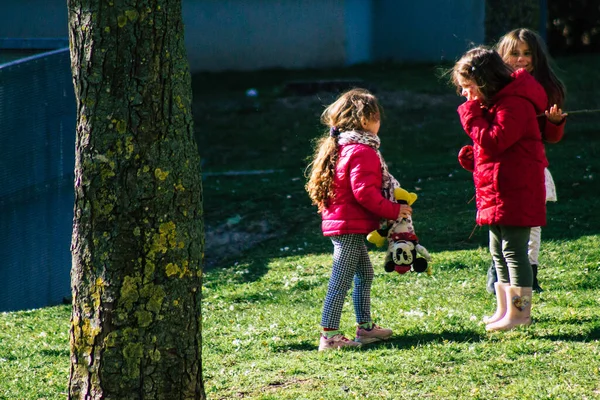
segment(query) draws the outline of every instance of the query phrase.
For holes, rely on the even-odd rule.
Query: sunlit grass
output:
[[[533,325],[504,333],[486,333],[480,318],[493,312],[496,300],[485,291],[485,273],[490,261],[486,228],[475,228],[472,179],[456,164],[458,148],[468,141],[459,126],[455,110],[460,100],[433,72],[434,68],[384,65],[325,71],[268,71],[263,73],[211,74],[195,77],[196,127],[200,152],[203,157],[205,224],[222,235],[271,236],[241,254],[230,246],[208,247],[203,292],[203,372],[209,399],[443,399],[600,399],[600,225],[598,221],[600,157],[598,135],[600,120],[591,116],[569,118],[564,142],[546,147],[560,200],[548,206],[548,226],[543,229],[539,279],[545,291],[533,297]],[[419,194],[413,216],[419,240],[433,254],[433,275],[384,273],[382,250],[369,247],[376,273],[372,294],[372,312],[377,323],[395,330],[391,340],[350,351],[317,352],[321,309],[331,268],[331,242],[320,234],[320,218],[305,193],[303,174],[312,139],[322,131],[317,118],[331,94],[303,97],[290,95],[283,90],[285,80],[355,76],[376,87],[386,111],[382,127],[382,151],[392,171],[404,187]],[[0,314],[0,399],[66,399],[69,368],[69,306]],[[578,61],[562,59],[571,107],[600,108],[594,86],[581,83],[595,80],[600,59],[591,57]],[[348,296],[341,323],[342,330],[353,338],[355,326],[351,301]],[[257,87],[261,103],[257,112],[243,105],[246,88]],[[273,170],[260,175],[221,175],[227,171],[250,170]]]
[[[243,393],[246,398],[266,399],[409,398],[490,398],[501,396],[512,398],[594,398],[598,395],[600,322],[596,317],[599,307],[600,289],[570,289],[585,277],[593,281],[600,279],[600,242],[597,235],[563,243],[550,243],[545,247],[549,253],[562,249],[569,251],[571,264],[596,259],[595,267],[565,270],[546,257],[539,276],[547,290],[534,298],[533,325],[506,333],[486,333],[480,318],[493,311],[496,300],[485,291],[486,250],[481,248],[454,252],[446,251],[435,254],[435,274],[431,277],[421,274],[388,274],[378,265],[373,292],[373,313],[376,321],[396,331],[391,340],[357,350],[341,351],[324,354],[317,352],[320,311],[327,283],[330,254],[286,256],[265,263],[266,272],[257,279],[243,279],[251,271],[245,263],[207,272],[204,304],[205,374],[212,398],[235,398]],[[349,336],[353,336],[354,324],[351,305],[348,298],[341,326]],[[381,252],[373,252],[372,258],[376,264],[382,260]],[[560,274],[560,280],[553,279],[553,274]]]

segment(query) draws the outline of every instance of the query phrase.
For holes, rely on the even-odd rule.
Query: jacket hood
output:
[[[508,96],[517,96],[525,99],[532,103],[537,113],[542,113],[546,109],[548,102],[546,93],[544,89],[531,74],[524,69],[519,69],[511,75],[515,79],[496,94],[494,102],[503,97]]]

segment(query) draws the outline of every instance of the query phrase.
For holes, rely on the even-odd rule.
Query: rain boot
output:
[[[510,330],[519,325],[531,325],[531,302],[532,288],[528,287],[506,286],[506,313],[504,317],[497,321],[486,325],[486,331],[503,331]]]
[[[533,276],[533,286],[532,288],[533,292],[539,293],[543,292],[543,290],[540,286],[537,278],[538,274],[538,265],[536,264],[532,264]]]
[[[495,292],[495,283],[498,281],[496,269],[493,260],[489,268],[488,267],[487,276],[486,289],[489,293],[494,294]]]
[[[506,295],[506,288],[511,284],[507,283],[494,282],[494,286],[496,295],[497,303],[497,308],[495,312],[492,316],[483,318],[483,323],[489,324],[498,321],[503,318],[506,313],[507,306]]]

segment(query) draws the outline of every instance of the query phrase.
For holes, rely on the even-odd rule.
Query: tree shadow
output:
[[[38,352],[42,355],[50,357],[59,357],[63,358],[65,357],[69,357],[70,353],[71,352],[67,349],[59,349],[61,350],[55,349],[43,349]]]

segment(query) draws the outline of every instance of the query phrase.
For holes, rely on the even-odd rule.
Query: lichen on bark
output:
[[[98,0],[68,0],[72,68],[77,104],[75,179],[75,208],[72,243],[73,265],[72,273],[73,307],[70,333],[71,347],[71,368],[68,398],[94,399],[111,398],[205,399],[202,377],[200,304],[203,248],[202,195],[198,153],[194,139],[191,111],[191,85],[183,41],[180,0],[148,0],[109,2]]]

